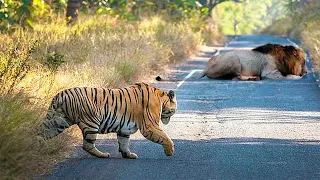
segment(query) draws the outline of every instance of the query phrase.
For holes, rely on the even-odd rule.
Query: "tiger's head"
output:
[[[171,116],[176,112],[177,106],[176,96],[174,91],[171,90],[167,93],[163,92],[162,96],[164,99],[162,106],[161,119],[162,123],[166,125],[167,124],[169,123],[170,119]]]

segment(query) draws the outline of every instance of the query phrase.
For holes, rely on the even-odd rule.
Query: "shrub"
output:
[[[31,60],[31,56],[34,50],[35,41],[31,40],[29,42],[21,41],[15,38],[8,42],[4,42],[4,44],[1,48],[0,55],[0,92],[6,93],[11,93],[16,85],[26,76],[30,69],[31,64],[32,64]]]
[[[36,173],[46,172],[47,163],[52,164],[55,160],[60,160],[66,156],[62,154],[71,149],[67,144],[67,140],[71,136],[62,136],[51,141],[45,142],[39,138],[37,138],[37,127],[40,121],[39,120],[42,110],[35,107],[30,107],[29,98],[20,93],[13,96],[0,96],[0,145],[0,173],[2,178],[9,179],[26,179]]]

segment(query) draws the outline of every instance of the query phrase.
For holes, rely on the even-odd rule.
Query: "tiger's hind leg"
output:
[[[119,151],[121,154],[123,158],[134,159],[138,158],[138,156],[134,153],[130,152],[129,148],[130,140],[130,135],[119,134],[118,132],[117,136],[119,147]]]
[[[83,149],[92,155],[101,158],[106,158],[110,157],[110,154],[108,153],[104,153],[100,151],[95,147],[95,143],[97,136],[98,132],[98,128],[93,128],[88,126],[81,122],[80,121],[79,126],[82,131],[83,135]]]

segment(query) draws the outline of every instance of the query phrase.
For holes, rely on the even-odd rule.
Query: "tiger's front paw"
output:
[[[172,156],[174,153],[174,145],[172,144],[173,145],[164,146],[164,151],[166,155],[167,156]]]

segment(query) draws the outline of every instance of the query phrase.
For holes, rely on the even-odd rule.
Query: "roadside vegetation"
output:
[[[268,18],[268,14],[262,15],[248,27],[241,23],[243,19],[252,20],[256,17],[246,11],[249,1],[242,5],[236,0],[224,4],[223,0],[207,1],[190,1],[186,0],[174,1],[129,1],[125,0],[115,1],[82,1],[77,18],[65,18],[67,1],[31,0],[20,1],[10,0],[0,0],[0,132],[0,177],[7,179],[28,179],[37,174],[46,172],[51,165],[67,157],[74,144],[78,143],[82,138],[76,127],[70,129],[65,133],[49,141],[43,142],[38,134],[38,127],[44,117],[49,104],[53,96],[58,92],[64,89],[77,86],[95,86],[111,88],[129,85],[139,81],[147,81],[159,71],[168,70],[168,65],[181,62],[198,51],[200,46],[204,44],[216,45],[223,44],[226,34],[241,34],[254,32],[268,24],[263,19]],[[276,1],[255,2],[266,8],[274,6]],[[239,14],[239,19],[226,24],[228,20],[235,11]]]
[[[2,32],[0,36],[0,132],[0,176],[10,179],[25,179],[31,177],[36,173],[42,173],[47,171],[48,165],[61,160],[68,155],[68,151],[72,149],[74,143],[78,143],[81,138],[79,131],[76,127],[49,141],[44,142],[37,135],[38,127],[44,116],[52,97],[58,92],[64,89],[77,86],[120,87],[132,84],[138,81],[148,81],[148,77],[154,75],[156,71],[167,69],[168,64],[180,62],[195,53],[203,42],[203,34],[209,39],[211,30],[205,30],[200,15],[197,20],[190,18],[184,18],[180,20],[166,20],[166,16],[158,15],[147,17],[142,17],[138,20],[131,20],[134,16],[127,17],[115,16],[103,13],[86,13],[81,11],[77,20],[71,24],[67,24],[63,14],[51,12],[49,16],[24,20],[30,24],[23,25],[18,23],[6,24],[2,22]],[[223,36],[217,32],[213,32],[219,37],[210,37],[219,43],[223,41]]]
[[[285,9],[284,16],[278,19],[273,21],[274,22],[260,33],[267,33],[277,35],[287,36],[301,40],[302,44],[305,49],[309,50],[314,64],[318,71],[320,70],[320,30],[318,27],[320,23],[320,1],[316,0],[301,0],[297,1],[291,0],[284,1],[285,5]]]
[[[196,52],[202,40],[200,32],[193,32],[190,26],[184,22],[174,23],[168,23],[157,17],[145,20],[138,23],[133,23],[103,16],[97,16],[88,18],[79,18],[79,24],[68,26],[63,19],[57,19],[58,23],[35,24],[32,30],[18,29],[9,34],[2,34],[1,52],[0,87],[1,91],[0,122],[1,135],[0,136],[1,170],[5,170],[6,175],[13,177],[17,175],[27,173],[36,169],[38,163],[47,164],[43,160],[54,155],[58,157],[72,145],[71,139],[64,136],[54,139],[55,143],[49,141],[45,143],[36,138],[37,128],[42,119],[53,96],[63,89],[77,86],[122,87],[138,81],[148,81],[147,77],[158,70],[166,69],[168,64],[181,61]],[[36,166],[31,168],[29,163]],[[10,172],[6,170],[13,168]]]

